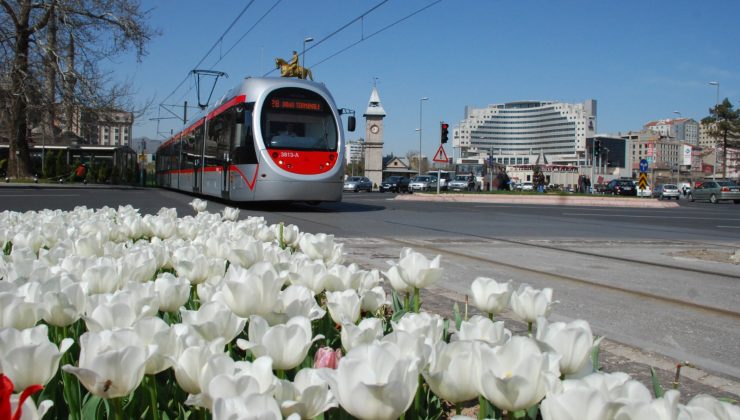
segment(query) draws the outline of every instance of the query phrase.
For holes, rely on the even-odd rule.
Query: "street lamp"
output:
[[[717,81],[711,81],[707,84],[711,85],[716,86],[716,101],[715,105],[716,119],[716,123],[719,123],[719,93],[720,83]],[[713,170],[713,178],[716,178],[716,174],[718,163],[718,150],[715,138],[715,145],[714,149],[715,155],[715,164]]]
[[[303,77],[305,80],[305,56],[306,44],[314,41],[314,38],[310,37],[306,37],[303,41],[302,63],[301,66],[304,68],[303,73],[304,71]]]
[[[420,113],[419,136],[419,146],[418,167],[419,165],[418,171],[418,175],[421,175],[421,170],[422,162],[421,164],[422,154],[422,107],[423,101],[429,100],[429,98],[427,97],[421,97],[420,100]]]
[[[719,105],[719,93],[720,83],[716,81],[711,81],[707,84],[711,85],[716,86],[716,105]]]

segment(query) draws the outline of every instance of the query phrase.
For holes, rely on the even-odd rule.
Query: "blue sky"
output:
[[[386,113],[384,152],[399,155],[418,150],[419,98],[430,97],[423,105],[423,153],[431,157],[439,144],[439,121],[444,120],[454,128],[464,116],[464,106],[483,107],[490,104],[521,100],[551,100],[575,103],[592,98],[598,101],[598,132],[603,133],[638,130],[649,120],[682,116],[701,120],[715,103],[716,88],[707,82],[720,82],[720,99],[728,97],[734,105],[740,103],[740,1],[574,0],[444,0],[375,36],[368,36],[431,3],[435,0],[389,0],[362,19],[322,43],[317,42],[378,4],[383,0],[283,0],[250,32],[243,36],[277,1],[256,0],[199,67],[223,71],[230,77],[219,81],[213,94],[216,98],[247,75],[260,76],[272,70],[275,57],[289,58],[293,49],[301,52],[305,36],[317,40],[307,45],[306,62],[317,80],[326,84],[340,107],[355,109],[360,117],[367,106],[374,78]],[[138,64],[132,56],[119,57],[115,62],[105,63],[121,79],[133,82],[139,104],[151,99],[168,104],[197,101],[191,71],[249,1],[144,0],[141,7],[151,10],[151,25],[163,32],[149,44],[149,54]],[[155,105],[149,114],[136,123],[133,137],[159,138],[156,123],[147,119],[159,116]],[[173,120],[161,120],[159,132],[181,129]],[[358,131],[347,135],[350,140],[364,135],[364,119],[358,119]],[[353,47],[327,60],[323,60],[356,43]],[[183,86],[170,95],[182,80]]]

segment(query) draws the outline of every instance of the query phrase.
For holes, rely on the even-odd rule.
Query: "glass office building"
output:
[[[490,157],[494,162],[505,164],[551,163],[562,164],[575,164],[582,163],[586,153],[586,138],[594,137],[596,130],[596,100],[588,100],[582,103],[573,104],[550,101],[522,101],[491,105],[485,108],[465,107],[465,117],[453,131],[453,146],[461,152],[457,155],[463,158],[476,156],[486,158]]]

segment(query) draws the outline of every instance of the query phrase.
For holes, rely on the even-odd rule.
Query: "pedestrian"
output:
[[[86,166],[82,163],[81,164],[80,162],[75,171],[75,180],[78,181],[84,181],[86,177],[87,170]]]

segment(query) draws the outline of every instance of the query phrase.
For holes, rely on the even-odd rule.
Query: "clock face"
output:
[[[373,125],[370,127],[370,131],[374,134],[377,134],[379,131],[379,127],[377,125]]]

